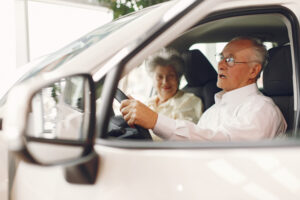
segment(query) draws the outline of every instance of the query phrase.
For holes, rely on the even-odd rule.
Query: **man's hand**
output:
[[[121,102],[121,105],[120,110],[125,120],[128,124],[130,126],[138,125],[144,128],[149,129],[153,129],[156,123],[158,116],[158,114],[139,101],[136,100],[132,98],[128,99]]]

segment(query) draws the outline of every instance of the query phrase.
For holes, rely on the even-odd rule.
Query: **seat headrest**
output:
[[[292,62],[291,57],[290,46],[288,45],[286,46],[282,46],[273,48],[269,50],[269,59],[268,63],[263,72],[263,81],[264,93],[269,96],[282,96],[293,95],[292,71]]]
[[[185,62],[186,69],[185,70],[184,75],[189,85],[194,87],[203,85],[209,81],[212,80],[216,80],[217,78],[217,74],[215,70],[211,64],[205,56],[198,50],[190,50],[183,53],[182,56]]]

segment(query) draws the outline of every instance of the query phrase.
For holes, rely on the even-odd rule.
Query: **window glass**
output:
[[[274,41],[272,42],[264,42],[264,44],[268,50],[279,45],[287,44],[289,38],[285,36],[289,33],[284,28],[286,24],[274,22],[274,26],[279,30],[283,30],[283,33],[276,33],[278,37],[277,39],[266,35],[274,30],[269,27],[265,27],[260,25],[256,25],[257,19],[262,17],[257,15],[252,16],[245,16],[222,19],[199,25],[186,32],[168,45],[167,47],[175,48],[178,52],[183,53],[189,50],[193,50],[198,49],[203,53],[210,62],[216,71],[218,70],[218,64],[215,55],[221,52],[227,43],[228,42],[223,42],[236,35],[237,31],[243,31],[246,27],[248,31],[253,28],[257,31],[262,31],[262,38],[264,38],[268,41]],[[153,79],[145,68],[144,63],[143,63],[123,77],[119,82],[118,87],[125,92],[125,94],[129,95],[141,101],[147,105],[147,101],[155,94],[153,87]],[[225,134],[218,130],[223,128],[224,123],[227,128],[227,124],[228,115],[224,115],[217,112],[215,116],[211,112],[215,109],[211,109],[200,122],[198,126],[204,127],[204,130],[208,130],[216,131],[217,134],[222,133],[226,137],[227,131],[238,136],[239,132],[234,131],[245,127],[236,117],[234,114],[230,115],[230,123],[233,121],[232,130],[226,129]],[[192,75],[195,75],[195,84],[192,85],[193,80],[191,80],[191,86],[189,92],[199,96],[204,101],[209,102],[210,97],[214,98],[215,93],[219,91],[218,88],[213,87],[217,85],[213,82],[208,83],[212,83],[205,92],[210,90],[209,98],[206,97],[209,95],[202,95],[203,83],[197,83],[203,77],[197,76],[200,70],[197,69],[192,71]],[[173,117],[168,116],[168,112],[167,114],[161,112],[162,110],[157,109],[161,104],[167,102],[159,99],[162,95],[160,94],[158,83],[156,86],[159,94],[148,106],[153,110],[170,118],[177,119],[176,117],[185,112],[189,108],[196,110],[197,106],[192,105],[192,103],[188,103],[188,107],[183,110],[180,110],[180,114],[176,113],[177,115]],[[235,29],[230,31],[229,35],[223,36],[222,33],[228,31],[229,24],[234,24],[233,22],[239,23],[239,26],[233,28]],[[118,136],[129,134],[131,130],[127,130],[128,127],[122,127],[118,129]],[[119,109],[119,105],[115,106],[115,121],[119,120],[118,115],[120,115]],[[183,78],[180,83],[179,89],[186,86],[187,81]],[[262,75],[258,82],[258,87],[263,90],[263,86]],[[248,107],[241,116],[246,116],[246,112],[251,114],[251,110],[252,106]],[[264,21],[268,21],[275,16],[263,15]],[[178,130],[178,138],[185,137],[186,132],[182,133]],[[280,127],[283,128],[279,131],[284,131],[285,127],[282,117]],[[286,117],[286,110],[278,105],[279,109],[282,109],[283,116]],[[197,63],[193,60],[193,56],[190,63],[194,66],[198,67]],[[169,113],[171,113],[176,107],[173,103],[172,106]],[[179,123],[174,126],[179,126],[181,130],[185,130],[180,126],[184,124]],[[206,112],[213,103],[206,107],[205,106]],[[220,78],[227,79],[226,75]],[[248,119],[241,122],[250,122]],[[114,133],[115,135],[115,129],[110,129]],[[234,112],[234,113],[239,112],[238,108]],[[205,72],[201,71],[205,78]],[[262,116],[258,115],[258,117],[255,116],[257,119]],[[116,124],[123,124],[123,122],[119,123]],[[114,122],[109,125],[114,125]],[[213,117],[206,117],[210,115]],[[281,18],[276,15],[280,20]],[[278,116],[282,116],[279,113]],[[249,132],[251,131],[251,125]],[[286,119],[289,120],[288,116]],[[286,37],[281,37],[283,35]],[[263,131],[262,129],[258,131]],[[254,134],[256,134],[254,129]],[[197,137],[195,133],[195,138]],[[187,140],[189,139],[189,134]],[[233,109],[232,107],[228,108]],[[223,122],[219,121],[224,120]],[[199,118],[201,117],[201,113]],[[155,141],[153,136],[151,135]]]
[[[152,77],[146,69],[145,63],[142,63],[140,66],[134,69],[120,80],[119,83],[118,87],[126,94],[131,96],[139,100],[144,103],[148,101],[150,97],[154,95],[155,91],[153,87],[153,82]],[[180,81],[179,88],[180,89],[184,88],[185,85],[186,87],[187,82],[184,76],[182,76]]]
[[[217,72],[217,66],[218,64],[216,60],[215,55],[223,50],[223,49],[227,43],[225,42],[221,42],[219,43],[197,43],[192,45],[189,49],[190,50],[198,49],[199,50],[204,54],[213,66]]]
[[[153,87],[153,81],[151,75],[146,69],[144,61],[140,66],[134,69],[121,79],[118,86],[126,95],[129,95],[136,99],[140,100],[141,102],[146,103],[149,99],[149,98],[155,94],[155,91]],[[227,42],[220,42],[218,43],[196,43],[192,45],[189,49],[190,50],[198,49],[206,56],[211,63],[217,72],[218,63],[217,63],[215,55],[223,50]],[[180,82],[179,89],[183,88],[188,84],[184,76],[182,76]],[[114,112],[120,114],[119,109],[119,103],[116,101],[114,101],[113,106]],[[274,47],[273,43],[269,42],[265,42],[267,49]],[[259,88],[263,88],[262,81],[262,76],[258,79],[258,83]]]
[[[119,85],[118,87],[126,94],[131,96],[143,102],[146,102],[149,97],[150,97],[153,91],[152,86],[152,79],[151,75],[147,71],[145,65],[145,63],[142,63],[141,65],[133,70],[128,74],[120,80]]]

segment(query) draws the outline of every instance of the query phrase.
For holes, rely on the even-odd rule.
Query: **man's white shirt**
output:
[[[204,112],[197,125],[188,121],[178,120],[174,120],[163,115],[159,114],[156,124],[153,130],[155,134],[165,139],[172,140],[185,140],[220,141],[246,141],[270,138],[285,132],[287,127],[285,120],[281,112],[272,99],[263,95],[258,89],[256,83],[227,92],[221,91],[215,95],[215,101],[216,103],[205,112]]]

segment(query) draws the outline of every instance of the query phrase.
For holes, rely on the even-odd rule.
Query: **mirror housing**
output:
[[[7,141],[9,150],[14,152],[27,162],[43,165],[48,165],[67,164],[85,162],[88,157],[93,153],[95,118],[95,92],[93,78],[87,74],[79,74],[61,78],[54,77],[47,80],[43,77],[32,78],[16,87],[10,92],[6,103],[5,114],[3,120],[3,127],[4,137]]]

